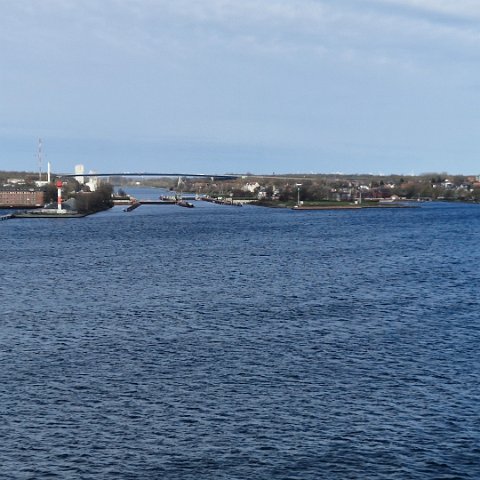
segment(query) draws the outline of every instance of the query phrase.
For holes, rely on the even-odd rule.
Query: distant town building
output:
[[[85,183],[89,188],[91,192],[96,191],[98,187],[99,183],[99,181],[98,177],[93,176],[89,176],[89,181]]]
[[[80,184],[84,184],[85,183],[84,174],[85,169],[83,164],[78,164],[76,165],[75,166],[75,178]]]
[[[253,183],[246,183],[242,188],[243,191],[251,192],[252,193],[259,189],[262,186],[257,182]]]
[[[5,188],[0,188],[0,208],[11,208],[34,207],[40,207],[44,205],[45,199],[45,195],[43,191],[36,189],[26,189],[3,187]]]
[[[10,178],[8,180],[7,178],[7,183],[10,184],[14,185],[21,184],[25,184],[25,180],[24,179]]]
[[[42,187],[47,185],[51,182],[44,180],[38,180],[34,182],[36,187]]]

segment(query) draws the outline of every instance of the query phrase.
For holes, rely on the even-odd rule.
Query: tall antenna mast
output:
[[[39,181],[43,180],[42,179],[42,140],[43,139],[39,138],[38,145],[38,159],[39,177]]]

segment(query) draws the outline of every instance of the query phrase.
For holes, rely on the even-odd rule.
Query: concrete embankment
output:
[[[418,208],[418,205],[412,205],[390,204],[378,204],[374,205],[343,205],[337,206],[333,205],[327,206],[299,206],[289,207],[293,210],[303,210],[301,211],[310,210],[356,210],[367,209],[388,208],[392,209],[399,208]]]
[[[19,212],[12,214],[12,218],[18,219],[33,218],[40,219],[40,218],[44,219],[47,218],[52,219],[83,218],[91,213],[51,213],[38,212],[32,211],[34,212]],[[93,213],[97,212],[92,212]]]
[[[358,205],[354,205],[348,206],[350,205],[342,206],[335,206],[331,205],[333,206],[297,206],[291,207],[293,211],[294,210],[354,210],[364,208]]]
[[[200,200],[221,205],[230,206],[242,206],[242,203],[238,201],[229,200],[225,199],[221,199],[208,197],[201,197]]]

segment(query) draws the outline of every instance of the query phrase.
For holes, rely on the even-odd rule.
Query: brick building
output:
[[[41,207],[44,205],[45,195],[43,191],[36,189],[21,189],[13,187],[4,187],[0,189],[0,208]]]

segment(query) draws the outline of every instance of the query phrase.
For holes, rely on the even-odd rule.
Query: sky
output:
[[[73,173],[75,164],[84,164],[86,171],[113,172],[264,173],[331,173],[416,174],[441,171],[456,174],[480,174],[480,8],[479,0],[31,0],[0,0],[0,170],[39,171],[38,138],[42,139],[42,170],[49,161],[55,173]]]

